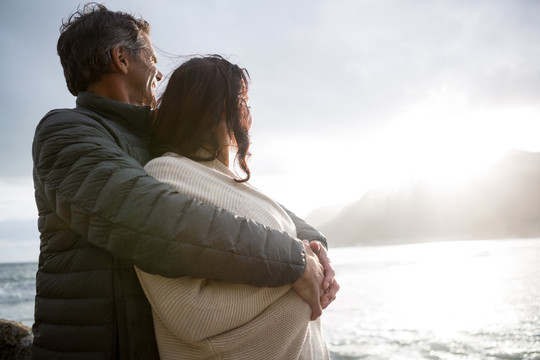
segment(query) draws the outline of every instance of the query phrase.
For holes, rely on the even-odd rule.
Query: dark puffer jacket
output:
[[[55,110],[47,114],[37,127],[33,147],[35,195],[39,214],[38,226],[41,234],[41,249],[37,282],[33,350],[35,359],[153,359],[158,357],[154,336],[150,308],[133,269],[134,264],[147,272],[169,277],[190,276],[263,286],[277,286],[294,282],[301,276],[305,268],[302,244],[288,236],[182,195],[147,175],[141,166],[149,160],[146,141],[150,111],[148,107],[137,107],[84,92],[77,97],[77,109]],[[297,226],[298,238],[325,241],[323,236],[304,222],[291,214]]]

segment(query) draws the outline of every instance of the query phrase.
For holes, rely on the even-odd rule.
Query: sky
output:
[[[540,101],[540,2],[531,0],[327,0],[132,1],[110,0],[103,3],[110,9],[124,11],[143,17],[152,25],[152,40],[159,59],[158,67],[166,75],[190,54],[219,54],[247,69],[251,76],[250,103],[253,119],[251,157],[252,184],[304,218],[314,210],[354,201],[371,189],[419,179],[441,184],[463,179],[501,157],[510,149],[540,151]],[[0,4],[0,39],[2,44],[0,106],[3,116],[0,122],[0,248],[0,262],[36,261],[39,251],[39,237],[36,228],[37,213],[33,197],[31,146],[35,126],[50,109],[73,107],[75,99],[67,90],[55,48],[61,22],[82,3],[64,0],[36,1],[3,0]]]

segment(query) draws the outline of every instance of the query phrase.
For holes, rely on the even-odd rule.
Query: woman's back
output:
[[[321,333],[319,320],[310,323],[311,308],[288,286],[276,288],[259,288],[247,285],[231,284],[209,280],[188,278],[170,279],[138,271],[139,278],[152,305],[156,335],[162,359],[188,358],[193,359],[277,359],[328,359],[328,354]],[[179,191],[200,200],[233,212],[238,215],[295,236],[294,224],[281,207],[269,198],[245,182],[239,183],[234,180],[234,174],[218,160],[201,163],[173,154],[167,154],[148,163],[146,169],[153,177],[174,187]]]

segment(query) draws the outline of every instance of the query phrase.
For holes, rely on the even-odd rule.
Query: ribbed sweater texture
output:
[[[311,309],[289,285],[276,288],[259,288],[254,286],[186,277],[173,279],[147,273],[136,269],[142,286],[152,307],[155,331],[161,359],[235,359],[330,359],[322,334],[320,320],[310,321]],[[282,208],[271,199],[247,183],[236,183],[234,173],[218,160],[207,162],[197,162],[173,153],[168,153],[151,161],[144,167],[150,175],[160,181],[168,184],[184,194],[275,229],[286,232],[295,238],[296,234],[294,223]]]

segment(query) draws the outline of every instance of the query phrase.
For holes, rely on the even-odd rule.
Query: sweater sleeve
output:
[[[123,151],[117,144],[117,140],[98,122],[70,111],[53,111],[46,115],[36,129],[33,146],[34,172],[36,191],[41,191],[49,209],[81,237],[121,259],[130,260],[143,271],[168,277],[190,276],[260,286],[277,286],[293,283],[302,275],[305,267],[302,243],[284,233],[276,231],[181,194],[149,176],[138,162]]]
[[[256,288],[252,286],[241,284],[236,284],[186,277],[172,279],[149,274],[136,269],[142,286],[155,313],[164,324],[166,328],[182,341],[195,342],[203,340],[245,325],[261,314],[274,302],[284,296],[298,297],[295,293],[290,293],[291,286],[284,286],[271,288],[265,287]],[[302,311],[308,305],[302,302],[296,307],[296,311]],[[304,319],[309,323],[309,315]],[[161,329],[156,327],[158,334]]]

